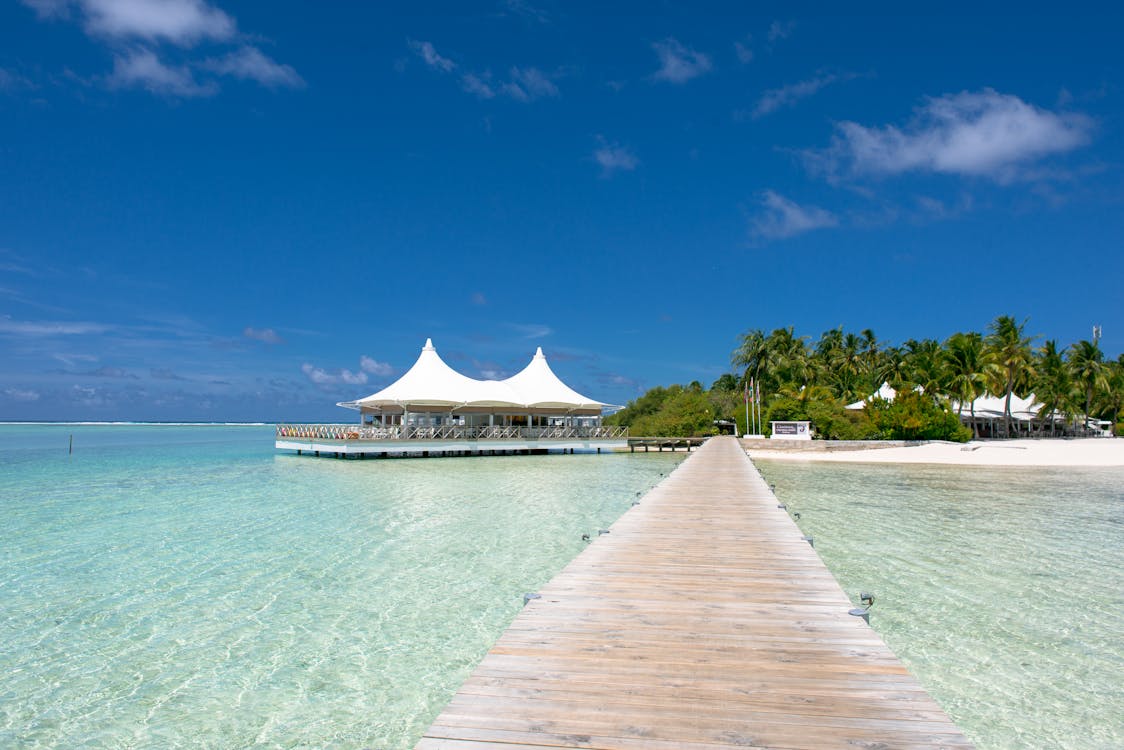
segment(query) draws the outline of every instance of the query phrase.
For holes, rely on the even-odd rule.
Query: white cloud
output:
[[[800,100],[811,96],[824,87],[838,81],[854,77],[850,75],[823,74],[808,80],[765,91],[755,106],[752,114],[755,119],[771,113],[783,107],[791,106]]]
[[[245,39],[232,16],[203,0],[21,0],[43,19],[58,18],[80,20],[87,34],[111,47],[114,52],[114,71],[103,78],[109,88],[141,88],[160,95],[182,97],[210,96],[218,92],[220,86],[213,80],[198,81],[194,74],[200,71],[254,81],[269,88],[300,88],[305,82],[291,66],[275,62],[255,46],[241,43]],[[165,52],[160,46],[169,44],[185,48],[193,47],[201,41],[228,47],[226,54],[205,59],[188,59],[178,66],[169,64],[160,58]]]
[[[472,73],[467,73],[462,76],[461,81],[463,90],[476,96],[482,99],[490,99],[495,97],[495,91],[489,83],[483,78]]]
[[[51,321],[17,321],[8,316],[0,316],[0,334],[6,334],[29,337],[45,337],[65,335],[85,335],[105,333],[110,327],[102,324],[87,322]]]
[[[365,355],[360,357],[360,364],[362,371],[382,377],[388,376],[394,373],[394,369],[390,364],[377,361]]]
[[[785,238],[813,230],[835,226],[839,223],[837,218],[830,212],[816,206],[801,206],[771,190],[767,190],[762,195],[760,202],[765,210],[752,221],[752,235],[766,239],[776,239]]]
[[[471,300],[472,304],[480,306],[484,306],[488,304],[487,297],[481,292],[474,292],[471,296]]]
[[[543,10],[532,5],[524,0],[503,0],[501,4],[509,10],[509,11],[526,19],[540,23],[547,23],[550,19],[549,15]]]
[[[233,38],[237,32],[235,21],[227,14],[201,0],[77,0],[84,14],[86,28],[91,34],[116,38],[140,38],[151,41],[166,41],[183,46],[189,46],[201,40],[223,41]]]
[[[427,41],[421,42],[413,40],[409,40],[409,47],[417,54],[431,67],[443,72],[450,72],[454,70],[456,65],[453,61],[440,55],[436,50],[433,44]]]
[[[34,88],[33,84],[24,77],[0,67],[0,92],[14,91],[26,88]]]
[[[1075,113],[1054,113],[1027,103],[1015,96],[985,89],[977,93],[965,92],[929,99],[916,110],[910,123],[903,128],[892,125],[868,127],[852,122],[838,123],[830,148],[805,153],[808,167],[833,177],[845,172],[854,175],[891,175],[914,171],[989,177],[1002,182],[1017,178],[1019,167],[1047,156],[1074,150],[1090,141],[1093,124],[1091,118]]]
[[[744,41],[735,42],[734,47],[737,58],[743,64],[747,64],[754,59],[754,53],[752,47],[749,46],[751,39],[748,34]]]
[[[788,21],[782,22],[775,19],[770,25],[767,36],[769,42],[771,43],[788,38],[794,30],[796,25],[794,21]]]
[[[64,17],[68,15],[71,3],[71,0],[20,0],[27,6],[33,9],[41,19]]]
[[[511,81],[503,86],[504,93],[519,101],[525,102],[544,97],[559,97],[559,90],[552,80],[541,71],[535,68],[526,68],[512,67],[511,72]]]
[[[686,47],[674,38],[669,38],[661,42],[657,42],[652,45],[660,61],[660,68],[654,75],[655,79],[678,84],[682,84],[711,70],[712,66],[711,60],[707,55]]]
[[[227,75],[246,80],[251,80],[271,89],[282,87],[299,88],[305,85],[304,81],[291,66],[277,63],[252,45],[243,47],[220,58],[207,60],[200,67],[221,75]]]
[[[514,330],[527,339],[543,338],[553,333],[553,329],[548,326],[540,324],[509,324],[509,327]]]
[[[182,66],[173,67],[162,63],[153,51],[145,49],[137,49],[114,57],[114,69],[107,80],[111,88],[142,88],[152,93],[182,97],[196,97],[209,96],[218,92],[218,86],[212,82],[197,82],[189,68]]]
[[[341,369],[332,373],[308,363],[303,363],[301,370],[310,381],[318,385],[348,384],[353,385],[365,384],[368,380],[366,372],[353,372],[347,369]]]
[[[14,388],[9,388],[4,390],[4,394],[11,400],[21,402],[31,402],[39,400],[40,396],[39,392],[32,390],[26,390]]]
[[[593,157],[602,169],[602,177],[608,177],[618,171],[632,171],[639,165],[639,160],[628,148],[615,143],[607,142],[604,138],[599,137],[599,146],[594,152]]]
[[[252,339],[269,344],[278,344],[285,343],[283,339],[274,329],[270,328],[257,329],[253,327],[247,326],[243,331],[243,336]]]

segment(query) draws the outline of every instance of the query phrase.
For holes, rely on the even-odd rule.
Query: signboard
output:
[[[771,439],[811,440],[811,431],[810,422],[806,421],[793,421],[789,422],[775,421],[770,423],[771,427]]]

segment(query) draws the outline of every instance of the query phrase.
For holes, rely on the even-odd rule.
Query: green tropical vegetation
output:
[[[730,359],[735,371],[723,374],[706,389],[699,382],[653,388],[607,419],[605,423],[628,426],[635,436],[703,436],[717,433],[716,421],[736,422],[739,433],[747,433],[745,398],[749,381],[760,388],[762,424],[777,421],[810,420],[819,439],[969,440],[974,432],[962,422],[977,426],[973,402],[985,393],[1004,400],[1003,434],[1012,434],[1011,398],[1035,395],[1039,406],[1037,434],[1080,434],[1089,420],[1110,420],[1117,434],[1124,434],[1124,354],[1109,360],[1095,340],[1083,340],[1061,348],[1054,339],[1037,344],[1037,337],[1027,333],[1028,321],[999,315],[983,332],[956,332],[943,341],[913,338],[897,346],[879,340],[870,328],[855,333],[836,328],[824,332],[815,342],[788,327],[766,332],[756,328],[741,335]],[[892,402],[872,397],[885,382],[899,393]],[[845,405],[867,399],[864,409],[847,410]]]

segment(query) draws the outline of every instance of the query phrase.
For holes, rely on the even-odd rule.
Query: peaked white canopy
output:
[[[359,400],[337,404],[346,408],[363,409],[426,407],[453,410],[466,407],[530,410],[537,409],[596,412],[609,405],[583,396],[564,384],[551,370],[540,347],[529,364],[520,372],[505,380],[477,380],[456,372],[441,359],[431,341],[427,339],[418,360],[401,378],[380,391]]]
[[[965,402],[962,408],[962,416],[974,413],[977,418],[1005,418],[1005,396],[993,396],[989,394],[985,394],[971,403]],[[1028,397],[1022,398],[1012,393],[1010,406],[1012,418],[1021,421],[1032,421],[1038,418],[1038,413],[1043,406],[1037,402],[1035,395],[1031,393]],[[958,402],[953,401],[951,405],[954,411],[961,407]]]
[[[608,405],[590,399],[578,393],[562,382],[551,369],[540,346],[530,363],[519,373],[501,382],[509,387],[523,405],[529,408],[562,408],[599,409]]]
[[[890,386],[887,382],[883,382],[878,391],[865,399],[845,406],[846,410],[860,410],[864,408],[867,403],[877,398],[892,402],[896,396],[896,390]]]

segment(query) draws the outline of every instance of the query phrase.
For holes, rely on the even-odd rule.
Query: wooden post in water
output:
[[[68,455],[72,455],[73,451],[73,434],[70,434],[69,439],[69,444]]]

